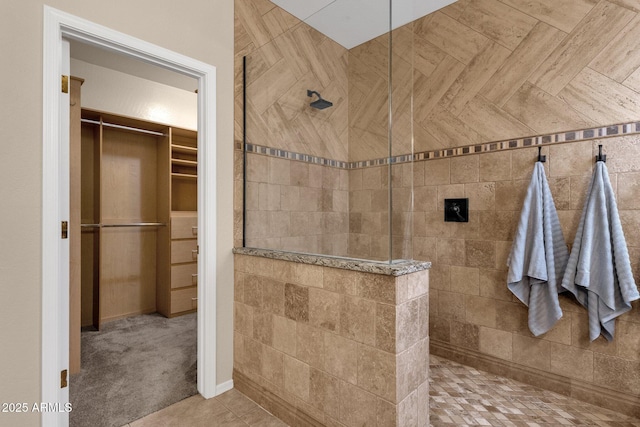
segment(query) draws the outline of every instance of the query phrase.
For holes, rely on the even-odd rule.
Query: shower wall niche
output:
[[[236,234],[237,242],[243,237],[243,246],[384,261],[411,258],[412,167],[410,163],[391,164],[391,156],[412,154],[412,130],[411,126],[413,35],[410,25],[382,34],[356,46],[347,48],[269,2],[236,2],[236,13],[243,25],[237,26],[236,43],[236,80],[241,83],[236,86],[236,144],[243,149],[244,170],[238,173],[237,178],[243,178],[243,205],[236,205],[236,210],[244,209],[243,235]],[[386,23],[393,3],[388,0],[376,0],[375,8],[387,10]],[[251,27],[256,34],[241,34]]]

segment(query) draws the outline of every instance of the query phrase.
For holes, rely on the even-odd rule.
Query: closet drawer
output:
[[[197,263],[193,263],[189,264],[171,265],[171,288],[180,288],[197,285]]]
[[[190,310],[197,308],[197,287],[184,289],[174,290],[171,293],[171,314],[174,314]]]
[[[179,240],[171,242],[171,264],[180,263],[192,262],[197,261],[197,239],[191,239],[189,240]]]
[[[171,221],[171,239],[186,239],[193,238],[197,237],[197,223],[198,221],[196,212],[193,216],[172,216]]]

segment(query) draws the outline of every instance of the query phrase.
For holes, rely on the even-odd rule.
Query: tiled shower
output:
[[[506,287],[507,258],[539,146],[547,157],[545,168],[567,244],[573,242],[599,145],[604,147],[636,281],[640,279],[640,67],[637,45],[640,8],[631,2],[570,0],[559,5],[541,0],[534,3],[517,0],[461,0],[349,50],[268,1],[236,0],[236,246],[241,246],[389,262],[404,259],[429,261],[429,342],[431,353],[629,414],[640,414],[640,312],[636,301],[632,311],[618,319],[615,341],[608,343],[602,338],[589,342],[587,312],[570,297],[559,296],[564,316],[548,334],[535,338],[528,330],[526,309]],[[469,198],[469,223],[444,222],[444,198]],[[306,89],[317,90],[334,106],[320,111],[310,107]]]

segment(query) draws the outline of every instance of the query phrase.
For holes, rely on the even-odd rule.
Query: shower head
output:
[[[313,94],[314,94],[318,96],[318,100],[311,102],[310,105],[312,107],[321,110],[333,106],[333,103],[329,101],[323,99],[320,94],[316,91],[307,90],[307,96],[312,98]]]

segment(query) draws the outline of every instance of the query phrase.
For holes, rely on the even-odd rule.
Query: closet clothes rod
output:
[[[106,127],[110,127],[120,129],[132,131],[151,135],[158,136],[165,136],[165,133],[141,129],[122,125],[112,124],[110,123],[97,121],[89,119],[81,119],[81,122],[86,123],[99,125],[101,124]]]
[[[81,227],[92,228],[101,228],[99,227],[105,228],[128,227],[151,227],[166,226],[166,223],[154,222],[142,222],[138,223],[133,223],[111,224],[81,224]]]

